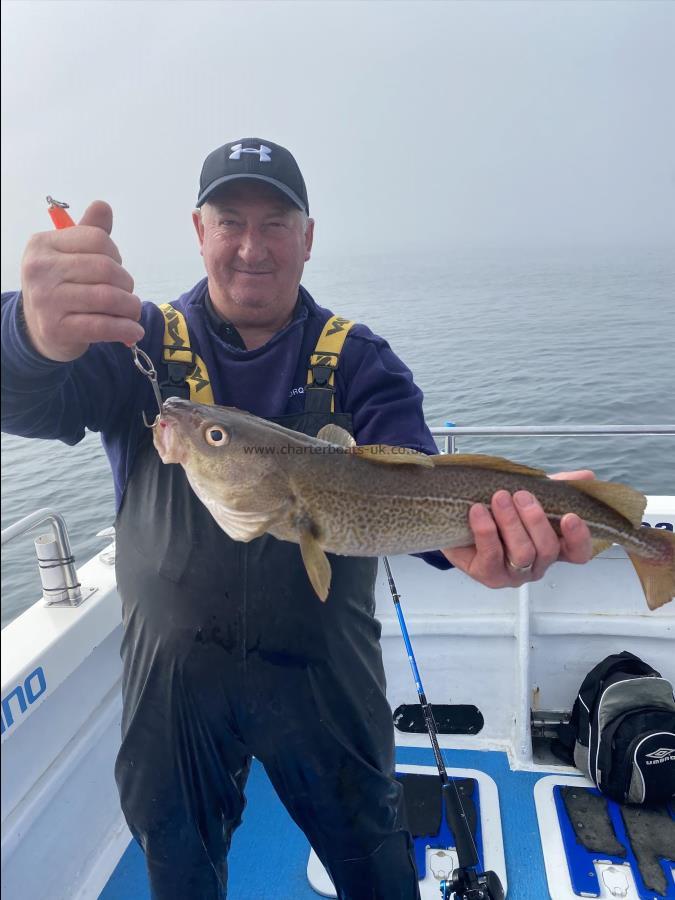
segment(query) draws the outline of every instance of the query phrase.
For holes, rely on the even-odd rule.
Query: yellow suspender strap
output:
[[[334,412],[335,371],[338,365],[339,359],[347,334],[355,323],[340,316],[332,316],[326,323],[317,342],[314,352],[310,357],[307,384],[310,389],[313,385],[315,390],[322,388],[330,392],[330,412]]]
[[[181,363],[189,367],[185,382],[189,387],[190,401],[208,404],[214,404],[213,394],[206,366],[201,358],[191,350],[188,330],[185,317],[170,304],[166,303],[159,306],[165,321],[163,348],[163,363]]]

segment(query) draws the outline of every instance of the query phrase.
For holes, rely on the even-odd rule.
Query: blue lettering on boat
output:
[[[653,526],[647,522],[642,522],[642,527],[653,527],[666,530],[672,532],[674,531],[674,527],[673,522],[667,521],[657,523]]]
[[[28,707],[34,703],[46,690],[46,679],[41,665],[28,675],[22,685],[18,685],[3,698],[1,704],[2,708],[1,733],[3,734],[15,724],[15,718],[19,718],[27,712]]]

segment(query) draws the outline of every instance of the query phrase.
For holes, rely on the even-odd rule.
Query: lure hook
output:
[[[138,347],[136,343],[129,346],[132,353],[134,364],[138,370],[150,380],[151,386],[158,405],[159,414],[161,415],[163,402],[157,379],[157,373],[152,360],[147,353]],[[145,426],[149,428],[153,428],[154,422],[149,422],[144,409],[142,415]]]

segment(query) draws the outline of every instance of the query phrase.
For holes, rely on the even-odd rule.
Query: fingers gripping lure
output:
[[[135,342],[128,346],[132,353],[134,364],[139,371],[149,379],[160,413],[162,409],[162,398],[159,388],[156,369],[151,359]],[[68,212],[69,204],[56,200],[48,195],[46,199],[49,205],[48,212],[56,229],[61,230],[72,226],[76,224]],[[151,427],[152,423],[148,421],[144,410],[143,417],[146,426]]]

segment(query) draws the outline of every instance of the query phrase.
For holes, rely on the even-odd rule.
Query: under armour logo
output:
[[[675,749],[671,748],[660,748],[653,752],[646,754],[646,756],[650,758],[661,759],[671,754],[675,753]]]
[[[260,149],[250,148],[244,148],[241,143],[233,146],[232,151],[229,157],[230,160],[239,160],[242,153],[258,154],[261,162],[271,162],[271,148],[261,144]]]

